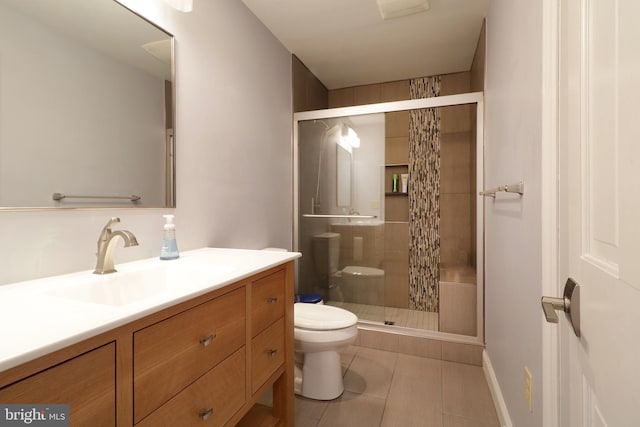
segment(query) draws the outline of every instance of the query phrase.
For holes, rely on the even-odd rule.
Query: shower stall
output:
[[[361,323],[423,336],[445,333],[467,337],[470,342],[481,342],[483,329],[483,279],[482,197],[478,195],[483,186],[482,92],[438,97],[432,81],[426,80],[420,87],[412,88],[412,100],[294,113],[295,249],[303,253],[297,272],[297,293],[302,294],[320,294],[326,303],[353,311]]]

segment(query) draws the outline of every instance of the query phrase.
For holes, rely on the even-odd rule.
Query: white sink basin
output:
[[[230,265],[183,263],[179,261],[163,261],[150,266],[126,269],[106,275],[99,275],[89,274],[78,276],[61,284],[47,293],[48,296],[96,304],[112,306],[124,306],[179,291],[183,293],[185,289],[192,288],[197,289],[219,280],[233,271],[235,267]]]

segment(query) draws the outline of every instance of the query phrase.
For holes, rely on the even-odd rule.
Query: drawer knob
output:
[[[213,413],[214,412],[213,408],[209,408],[211,409],[204,409],[200,410],[198,416],[199,414],[200,419],[203,421],[207,420]]]
[[[215,333],[211,335],[209,335],[200,339],[200,344],[204,347],[206,347],[213,342],[213,341],[216,337]]]
[[[269,357],[275,357],[278,351],[277,349],[270,349],[268,350],[267,351],[267,355],[268,353]]]
[[[272,298],[268,298],[267,302],[269,303],[267,304],[274,304],[278,302],[278,298],[276,297],[270,297]]]

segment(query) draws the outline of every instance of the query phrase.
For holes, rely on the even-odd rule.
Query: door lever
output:
[[[570,322],[577,337],[581,337],[580,328],[580,290],[579,286],[573,279],[569,278],[566,282],[562,298],[543,296],[541,299],[542,308],[547,322],[554,323],[558,323],[559,319],[555,310],[562,310]]]

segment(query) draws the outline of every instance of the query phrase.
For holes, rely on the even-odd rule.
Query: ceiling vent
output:
[[[428,0],[377,0],[378,7],[381,15],[384,20],[388,20],[422,12],[427,11],[430,7]]]

